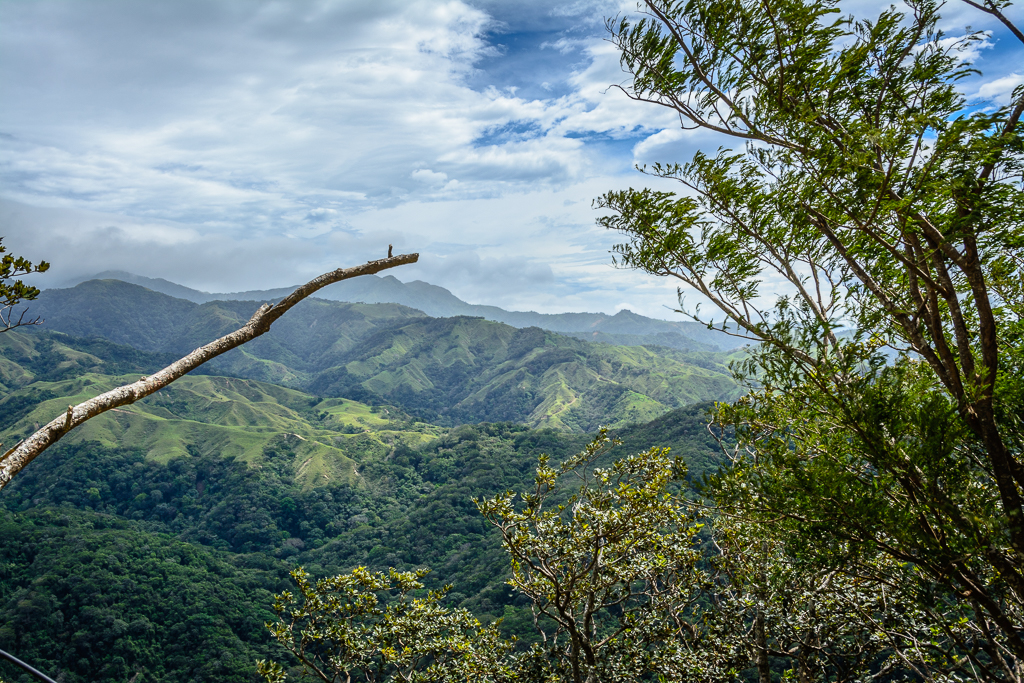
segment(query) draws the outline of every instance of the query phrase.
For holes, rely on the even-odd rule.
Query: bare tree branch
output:
[[[102,413],[120,406],[131,404],[163,388],[208,361],[252,340],[268,331],[273,323],[296,304],[326,286],[342,280],[373,273],[418,261],[418,254],[413,253],[371,261],[359,266],[328,272],[301,286],[275,305],[263,304],[243,327],[194,351],[151,376],[142,378],[138,381],[112,390],[74,406],[69,406],[66,414],[59,416],[5,453],[0,458],[0,489],[7,485],[17,473],[47,448],[58,441],[73,428]]]
[[[17,321],[13,321],[13,305],[10,305],[0,310],[0,333],[4,333],[19,327],[35,325],[39,325],[43,323],[43,319],[39,316],[33,319],[25,320],[28,309],[22,310]]]

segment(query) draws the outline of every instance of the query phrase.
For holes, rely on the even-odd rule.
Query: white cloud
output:
[[[478,147],[472,147],[446,153],[440,160],[471,175],[478,180],[499,181],[533,181],[562,182],[581,178],[584,172],[581,154],[583,143],[578,140],[545,136],[545,137]]]
[[[205,291],[237,291],[293,285],[327,270],[383,256],[390,242],[397,253],[420,252],[420,263],[391,272],[403,281],[421,279],[447,288],[464,300],[519,310],[561,312],[570,310],[614,312],[611,302],[629,299],[631,310],[656,317],[673,317],[667,307],[675,304],[675,284],[663,279],[611,268],[608,251],[618,238],[596,226],[588,199],[613,186],[614,179],[602,178],[561,190],[545,190],[480,199],[411,202],[349,216],[351,227],[320,232],[293,231],[289,236],[261,235],[231,237],[214,228],[144,220],[72,209],[38,208],[0,199],[0,220],[7,227],[5,245],[29,258],[51,260],[52,271],[34,280],[42,286],[58,286],[67,280],[109,269],[122,269],[154,277],[160,277]]]
[[[617,49],[605,40],[592,38],[583,50],[588,58],[586,66],[573,73],[568,80],[574,87],[574,96],[563,101],[562,108],[564,116],[553,126],[553,130],[561,134],[572,133],[605,133],[615,137],[626,137],[635,135],[638,130],[649,132],[677,126],[679,121],[670,111],[662,107],[633,101],[615,86],[625,83],[628,76],[621,68]]]
[[[543,49],[553,49],[564,55],[577,51],[582,46],[586,44],[586,40],[576,39],[562,37],[555,41],[543,43],[539,46]]]
[[[639,142],[634,146],[633,151],[634,159],[640,161],[651,157],[654,152],[666,146],[682,141],[686,136],[687,131],[677,128],[668,128],[660,131],[650,136]]]
[[[1024,82],[1024,77],[1019,73],[1015,72],[1011,74],[985,83],[980,86],[974,96],[974,99],[992,102],[1000,106],[1005,106],[1010,104],[1013,91]]]
[[[4,4],[0,33],[0,179],[6,216],[21,215],[4,229],[28,257],[50,257],[61,278],[117,267],[217,291],[283,286],[345,263],[381,256],[388,243],[424,254],[421,264],[397,274],[403,279],[420,277],[448,287],[468,301],[539,310],[606,310],[616,301],[628,301],[644,314],[665,316],[662,306],[675,304],[674,283],[611,268],[608,251],[616,238],[595,227],[590,201],[605,190],[631,185],[673,186],[631,174],[632,162],[687,160],[697,146],[718,147],[706,134],[686,133],[666,108],[634,102],[612,86],[626,82],[614,47],[604,40],[603,17],[635,8],[629,0],[585,0],[553,5],[542,0],[289,0],[178,0],[174,3],[42,1]],[[1008,93],[1006,69],[978,87],[979,97],[1002,102]],[[1001,49],[996,33],[979,59],[991,61]]]
[[[992,32],[984,32],[975,39],[968,40],[967,34],[941,38],[937,43],[940,50],[947,51],[959,61],[974,63],[981,57],[982,51],[993,48],[995,44],[989,40]]]
[[[448,177],[446,173],[440,172],[435,172],[428,169],[416,169],[410,176],[415,180],[430,185],[435,185],[444,184]]]
[[[40,204],[68,204],[99,211],[153,216],[177,221],[237,223],[240,229],[291,230],[288,216],[305,216],[296,206],[349,211],[434,195],[440,182],[423,182],[427,170],[435,180],[454,179],[443,190],[473,196],[513,191],[523,184],[576,182],[603,168],[578,137],[594,134],[626,139],[673,123],[663,110],[635,104],[607,86],[623,79],[613,47],[594,38],[564,38],[555,43],[579,46],[585,62],[567,78],[572,94],[545,100],[519,98],[515,87],[474,89],[465,84],[479,60],[496,55],[484,34],[495,25],[489,15],[460,1],[420,1],[365,9],[347,3],[214,5],[214,10],[187,3],[160,13],[167,26],[153,24],[152,8],[133,7],[126,13],[103,5],[95,17],[69,5],[43,19],[29,7],[19,7],[8,27],[38,22],[36,43],[10,40],[7,63],[25,66],[25,78],[6,76],[12,101],[21,103],[0,113],[0,130],[9,133],[0,172],[8,197]],[[41,66],[32,58],[42,43],[54,49],[50,67],[64,77],[63,107],[49,107],[37,97]],[[126,65],[119,60],[128,50],[139,53]],[[147,29],[156,40],[140,41]]]

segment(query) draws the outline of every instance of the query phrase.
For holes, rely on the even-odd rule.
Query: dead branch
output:
[[[322,275],[301,286],[275,305],[263,304],[243,327],[196,350],[156,373],[131,384],[119,387],[74,406],[69,406],[67,411],[0,456],[0,489],[7,485],[25,466],[46,449],[58,441],[73,428],[102,413],[137,401],[163,388],[209,360],[246,343],[268,331],[273,323],[296,304],[326,286],[339,281],[363,275],[376,273],[397,266],[417,262],[418,254],[413,253],[385,258],[347,269],[339,269]]]
[[[22,310],[17,321],[12,320],[14,304],[11,304],[0,310],[0,334],[20,327],[35,325],[39,325],[43,323],[43,319],[39,316],[33,319],[25,320],[28,309]]]

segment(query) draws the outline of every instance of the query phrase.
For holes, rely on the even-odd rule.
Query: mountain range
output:
[[[727,351],[742,346],[743,340],[699,323],[688,321],[668,321],[649,318],[624,309],[613,315],[598,313],[572,313],[550,314],[506,310],[493,306],[470,304],[458,298],[447,289],[418,280],[404,283],[393,276],[368,275],[334,284],[318,292],[318,298],[336,301],[366,303],[395,303],[419,310],[432,317],[472,316],[503,323],[517,328],[536,327],[588,340],[621,345],[655,344],[687,350]],[[210,293],[197,290],[159,278],[150,278],[123,271],[110,270],[93,276],[69,281],[65,286],[70,287],[92,279],[114,279],[142,286],[156,292],[201,304],[213,301],[275,301],[289,294],[295,287],[227,293]]]
[[[477,512],[472,499],[531,489],[541,453],[558,462],[583,448],[598,425],[608,425],[622,441],[602,462],[656,445],[672,447],[696,480],[722,466],[719,445],[707,429],[706,402],[739,395],[726,365],[744,352],[726,353],[653,323],[580,334],[629,336],[633,346],[595,343],[534,326],[521,327],[465,315],[435,317],[401,303],[359,303],[311,299],[295,307],[261,338],[220,357],[144,400],[98,416],[75,430],[23,470],[0,495],[0,647],[67,683],[139,681],[248,683],[256,658],[282,658],[262,624],[272,620],[272,594],[291,588],[287,571],[299,565],[318,578],[364,566],[372,570],[433,568],[426,587],[457,586],[445,601],[466,608],[528,647],[536,638],[531,610],[507,584],[510,569],[499,536]],[[46,324],[0,334],[0,440],[11,446],[74,403],[153,372],[186,352],[242,325],[266,296],[198,302],[113,278],[44,291],[31,307]],[[0,661],[0,679],[19,682],[20,672]],[[668,334],[685,346],[651,343]],[[597,325],[629,322],[621,312]]]
[[[732,398],[739,392],[727,368],[731,353],[653,346],[623,346],[589,342],[536,327],[518,328],[478,317],[458,316],[438,319],[401,304],[364,304],[312,299],[299,304],[266,335],[211,362],[208,372],[273,383],[319,396],[396,406],[420,419],[441,425],[506,421],[579,433],[590,432],[602,424],[615,426],[649,421],[672,409],[697,402]],[[148,352],[182,355],[244,324],[261,302],[237,300],[197,303],[117,280],[90,280],[68,289],[46,289],[32,305],[32,312],[45,318],[45,329],[82,338],[100,338]]]

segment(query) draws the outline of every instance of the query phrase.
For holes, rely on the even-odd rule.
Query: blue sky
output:
[[[467,301],[543,312],[632,310],[656,317],[672,317],[675,283],[611,268],[609,250],[617,238],[595,226],[591,200],[607,190],[650,183],[632,169],[634,162],[687,160],[697,147],[715,148],[721,142],[701,133],[682,133],[668,111],[632,102],[610,86],[626,79],[604,34],[603,17],[634,8],[635,3],[597,0],[555,3],[532,0],[220,1],[0,0],[0,219],[6,244],[20,254],[53,262],[44,286],[114,267],[211,291],[230,291],[291,285],[329,269],[383,256],[389,242],[400,252],[420,251],[421,264],[393,273],[402,280],[421,279],[446,287]],[[985,75],[963,85],[966,94],[983,104],[1004,100],[1024,72],[1024,53],[1003,30],[965,5],[950,3],[947,14],[950,35],[962,33],[964,25],[995,30],[976,62]],[[1019,7],[1008,12],[1021,23]]]

